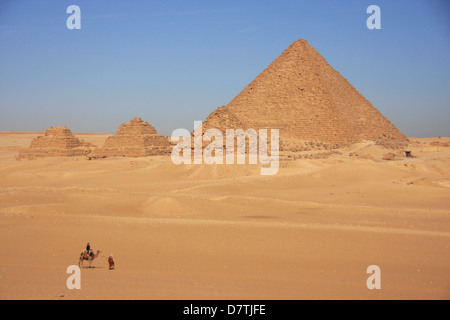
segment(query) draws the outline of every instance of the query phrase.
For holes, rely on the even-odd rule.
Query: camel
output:
[[[99,256],[101,252],[101,250],[97,250],[97,253],[92,255],[93,256],[89,255],[88,254],[88,258],[83,257],[84,253],[84,251],[80,254],[79,261],[79,267],[81,267],[83,266],[83,262],[84,260],[88,260],[89,262],[89,268],[90,268],[94,267],[92,265],[93,260]]]

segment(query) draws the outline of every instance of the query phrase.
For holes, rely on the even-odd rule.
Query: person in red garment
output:
[[[108,259],[109,266],[109,270],[113,270],[115,268],[113,256],[111,253]]]

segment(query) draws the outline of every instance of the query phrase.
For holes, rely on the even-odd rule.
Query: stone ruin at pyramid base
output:
[[[31,160],[40,158],[55,157],[68,157],[87,156],[93,151],[89,148],[76,148],[68,150],[62,150],[55,148],[42,148],[44,149],[29,151],[25,151],[21,152],[17,158],[17,160],[21,160],[26,159]]]
[[[144,157],[151,156],[170,155],[171,149],[162,147],[160,148],[156,147],[152,148],[135,148],[129,147],[131,148],[116,148],[108,149],[102,148],[102,150],[96,150],[92,152],[92,153],[88,155],[89,159],[97,159],[111,157]]]

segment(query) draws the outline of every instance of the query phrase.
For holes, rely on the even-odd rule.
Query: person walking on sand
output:
[[[108,259],[109,266],[109,270],[113,270],[115,268],[114,263],[113,255],[111,253]]]

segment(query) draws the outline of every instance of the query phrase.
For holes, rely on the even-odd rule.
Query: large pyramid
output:
[[[373,140],[382,144],[403,143],[407,141],[406,137],[359,93],[347,80],[331,67],[323,57],[311,46],[304,40],[300,39],[293,43],[226,106],[222,106],[209,115],[203,124],[203,131],[208,129],[215,128],[223,132],[227,129],[279,129],[280,143],[281,150],[298,150],[303,143],[319,142],[333,148],[347,145],[365,140]]]
[[[118,129],[116,134],[107,138],[102,148],[94,151],[90,156],[93,158],[101,158],[114,156],[131,157],[142,157],[156,155],[170,154],[171,149],[167,138],[158,134],[155,128],[140,118],[134,118],[128,123],[122,124]]]
[[[55,126],[46,130],[44,136],[40,136],[32,140],[29,149],[20,152],[16,160],[27,159],[33,159],[47,157],[59,157],[80,156],[87,155],[93,151],[96,147],[82,140],[76,138],[68,128],[64,126]]]

